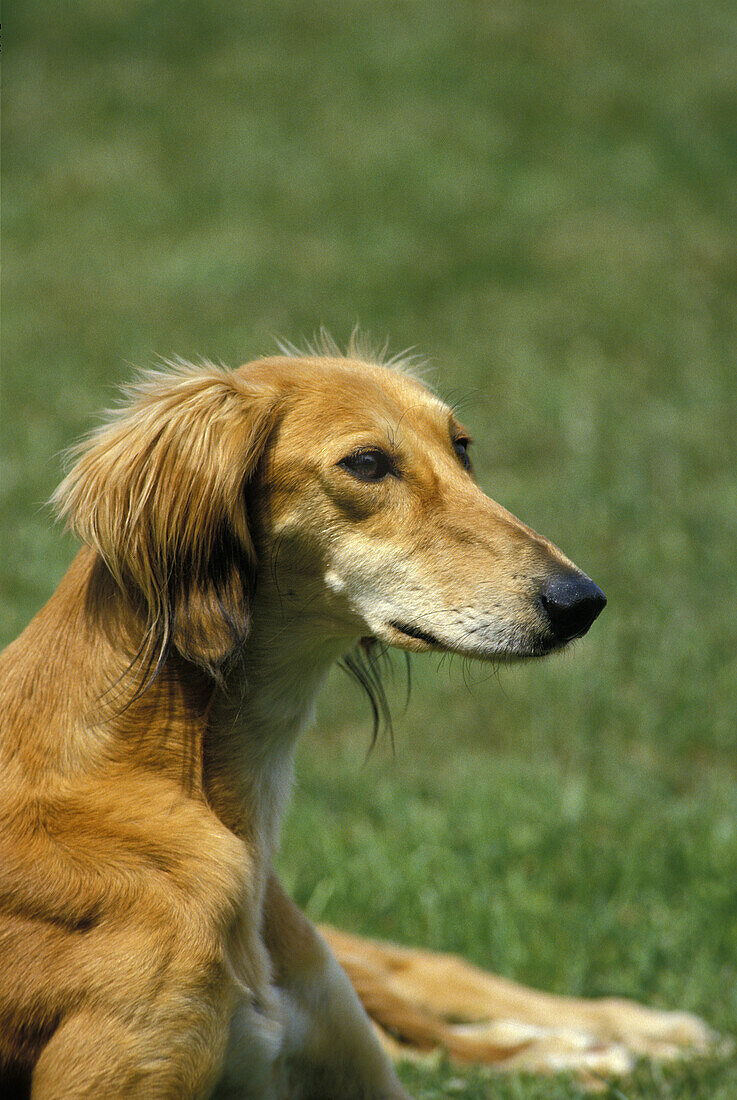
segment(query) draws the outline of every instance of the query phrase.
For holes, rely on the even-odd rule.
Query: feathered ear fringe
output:
[[[51,503],[79,537],[97,551],[121,590],[144,601],[147,618],[145,647],[147,660],[158,670],[171,646],[216,677],[244,642],[250,626],[250,606],[256,563],[246,512],[245,486],[253,475],[277,415],[273,396],[249,390],[246,380],[208,363],[196,367],[176,360],[165,371],[148,373],[125,391],[126,403],[74,450],[75,464],[55,493]]]

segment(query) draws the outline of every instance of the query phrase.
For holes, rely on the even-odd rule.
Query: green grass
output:
[[[473,3],[275,0],[262,5],[99,0],[60,5],[25,0],[6,23],[3,535],[0,632],[7,642],[51,593],[74,552],[41,507],[60,476],[59,451],[85,430],[132,368],[173,352],[236,363],[271,347],[271,333],[296,338],[323,323],[343,340],[356,321],[397,348],[416,343],[432,357],[438,389],[456,402],[475,436],[475,461],[486,490],[561,545],[608,593],[610,604],[589,636],[568,657],[499,673],[426,658],[414,661],[414,692],[406,713],[396,689],[396,756],[380,746],[364,765],[368,720],[364,704],[336,673],[315,733],[305,740],[281,861],[285,881],[311,916],[364,932],[461,952],[479,964],[553,991],[594,995],[612,992],[698,1012],[724,1033],[737,1031],[737,579],[737,246],[736,15],[731,0]],[[495,1078],[438,1064],[402,1071],[417,1097],[576,1097],[581,1089],[568,1079]],[[737,1095],[737,1059],[660,1069],[645,1065],[612,1096],[722,1100]]]

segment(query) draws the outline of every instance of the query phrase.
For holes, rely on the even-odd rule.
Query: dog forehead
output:
[[[450,411],[425,385],[394,368],[352,360],[313,359],[292,361],[290,370],[282,380],[283,391],[286,397],[284,425],[286,432],[318,432],[317,438],[360,432],[378,431],[383,435],[392,435],[402,426],[435,436],[447,437]]]

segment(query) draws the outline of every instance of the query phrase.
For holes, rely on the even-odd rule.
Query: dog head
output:
[[[291,592],[322,629],[351,636],[368,634],[389,645],[411,650],[446,650],[480,658],[507,659],[544,654],[584,634],[606,603],[603,593],[561,551],[484,494],[474,478],[469,433],[440,399],[402,370],[332,357],[269,360],[245,371],[265,372],[282,396],[281,416],[264,453],[258,500],[254,509],[261,541],[283,595]]]
[[[131,390],[129,404],[79,447],[76,465],[54,495],[58,510],[97,552],[121,590],[144,605],[147,633],[162,655],[172,646],[186,659],[217,675],[249,635],[255,590],[271,591],[320,637],[350,644],[366,634],[407,650],[446,650],[480,658],[516,658],[544,654],[585,633],[604,605],[602,591],[550,543],[485,495],[474,480],[468,433],[443,402],[403,370],[334,355],[265,358],[233,372],[178,364],[169,372],[152,375]]]

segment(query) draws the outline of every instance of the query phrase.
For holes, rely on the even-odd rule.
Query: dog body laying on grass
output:
[[[564,554],[481,493],[472,476],[466,432],[446,406],[402,369],[330,354],[263,359],[232,372],[180,363],[132,388],[127,405],[79,448],[76,464],[55,495],[57,508],[85,543],[54,596],[0,660],[0,877],[0,1059],[7,1087],[46,1100],[103,1097],[387,1098],[405,1095],[358,997],[325,940],[282,891],[272,865],[298,735],[310,719],[317,690],[333,662],[367,637],[410,651],[447,651],[495,661],[544,655],[586,632],[606,600]],[[530,1046],[521,1030],[474,1035],[443,1023],[429,955],[399,962],[385,949],[328,933],[349,966],[368,1010],[396,1036],[425,1047],[458,1039],[476,1059]],[[536,1024],[536,994],[523,992],[510,1006],[519,1026]],[[699,1041],[698,1024],[654,1013],[664,1036],[689,1023],[688,1041]],[[444,959],[446,995],[471,996],[472,983],[453,989],[453,960]],[[415,978],[409,989],[391,983],[402,972]],[[582,1023],[596,1019],[576,1002]]]

